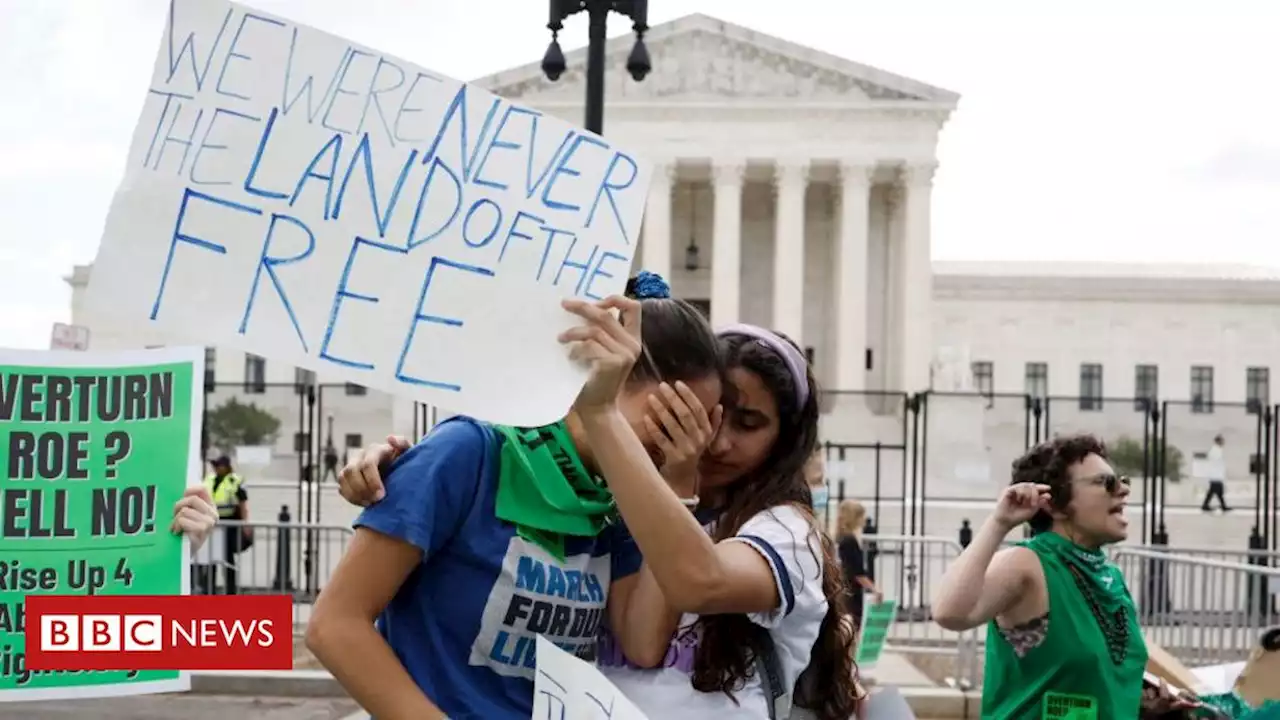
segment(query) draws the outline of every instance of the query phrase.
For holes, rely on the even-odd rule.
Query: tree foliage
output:
[[[277,417],[252,403],[241,403],[235,398],[230,398],[217,408],[208,412],[205,421],[208,443],[212,446],[228,452],[239,446],[251,446],[270,445],[276,441],[281,423]]]
[[[1134,477],[1142,477],[1148,474],[1155,477],[1157,468],[1159,447],[1153,446],[1149,457],[1145,463],[1143,443],[1129,436],[1122,436],[1112,442],[1107,443],[1108,452],[1112,466],[1120,473]],[[1184,457],[1182,451],[1175,446],[1167,445],[1165,459],[1165,478],[1176,483],[1183,478],[1184,466]]]

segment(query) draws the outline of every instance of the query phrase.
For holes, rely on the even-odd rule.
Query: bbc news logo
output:
[[[32,670],[91,671],[118,670],[292,670],[293,650],[292,634],[293,622],[292,598],[285,596],[55,596],[33,595],[25,598],[26,626],[25,630],[26,666]]]

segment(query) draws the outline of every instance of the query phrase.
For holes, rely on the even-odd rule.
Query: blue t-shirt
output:
[[[540,634],[571,653],[593,661],[598,626],[604,620],[610,581],[636,572],[642,560],[633,542],[625,542],[614,525],[596,538],[566,538],[566,560],[560,561],[518,536],[513,525],[495,518],[495,502],[502,437],[484,424],[468,418],[450,418],[396,461],[386,479],[386,498],[364,510],[353,524],[408,542],[422,550],[424,557],[379,618],[379,629],[417,685],[453,720],[528,720],[533,710],[536,636]]]

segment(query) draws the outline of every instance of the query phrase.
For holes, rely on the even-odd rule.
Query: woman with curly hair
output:
[[[1110,718],[1154,717],[1195,707],[1196,703],[1159,688],[1144,695],[1144,675],[1148,654],[1134,604],[1119,568],[1107,560],[1102,547],[1125,540],[1129,526],[1125,511],[1131,482],[1111,468],[1104,444],[1092,435],[1069,435],[1042,443],[1014,462],[1012,484],[1002,494],[993,513],[948,570],[936,590],[932,606],[934,620],[947,629],[961,631],[988,624],[981,717],[992,720],[1038,720],[1049,717]],[[1004,550],[999,549],[1010,531],[1024,523],[1029,524],[1034,537]]]

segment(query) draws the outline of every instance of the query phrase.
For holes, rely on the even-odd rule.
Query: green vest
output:
[[[1047,637],[1040,644],[1019,658],[993,621],[987,627],[982,710],[982,720],[1129,720],[1139,716],[1147,651],[1131,598],[1118,568],[1108,565],[1123,594],[1123,603],[1129,607],[1129,632],[1125,657],[1117,664],[1109,655],[1106,637],[1085,596],[1063,558],[1034,541],[1018,543],[1035,551],[1041,561],[1050,600]]]
[[[239,502],[237,498],[237,493],[243,481],[241,477],[234,473],[229,473],[219,483],[214,474],[207,475],[204,479],[204,485],[209,492],[216,507],[220,518],[225,519],[232,519],[236,517],[236,512]]]

